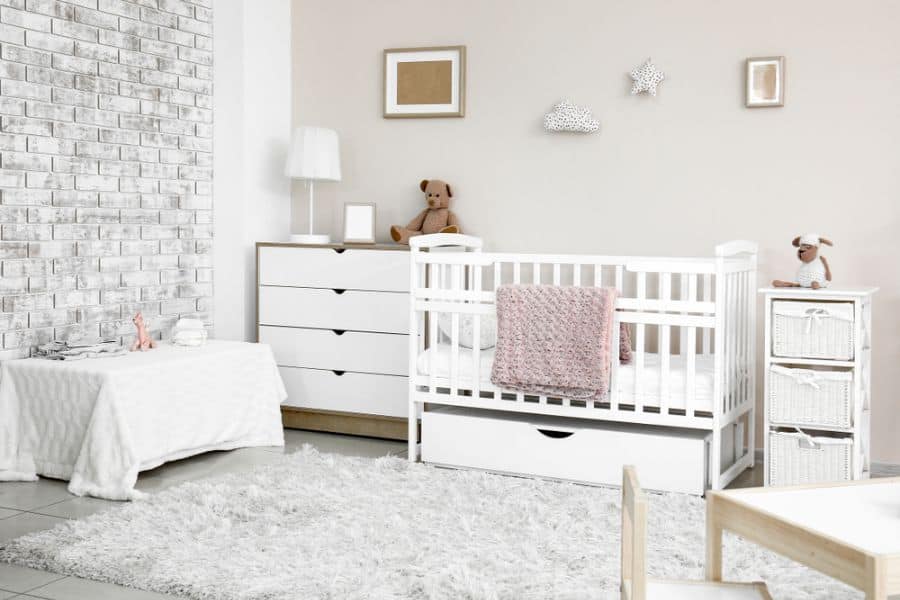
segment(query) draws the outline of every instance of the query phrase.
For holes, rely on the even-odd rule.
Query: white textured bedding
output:
[[[153,468],[167,461],[208,451],[250,446],[284,445],[279,405],[287,396],[269,346],[236,342],[212,341],[197,349],[162,343],[158,349],[115,357],[66,362],[30,359],[3,362],[0,371],[0,481],[33,480],[39,475],[68,480],[71,493],[120,500],[139,497],[134,487],[139,471]]]
[[[712,404],[714,385],[714,357],[710,355],[696,355],[696,362],[694,392],[695,397],[693,410],[712,411]],[[450,379],[450,345],[441,344],[421,352],[417,360],[417,370],[420,375],[429,376],[434,371],[434,376],[439,379]],[[658,354],[645,353],[641,386],[643,406],[659,406],[661,398],[660,359]],[[674,354],[670,359],[669,387],[669,408],[683,408],[686,403],[686,383],[687,376],[686,359]],[[613,384],[618,392],[618,402],[628,404],[635,398],[636,364],[633,360],[631,364],[621,364]],[[459,347],[459,376],[462,381],[471,381],[473,370],[472,349]],[[490,381],[494,352],[492,348],[481,351],[481,361],[479,367],[479,380],[486,383]]]

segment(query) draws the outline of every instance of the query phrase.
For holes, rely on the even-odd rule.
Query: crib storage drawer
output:
[[[429,463],[606,485],[620,485],[623,465],[636,465],[645,486],[650,489],[703,495],[706,485],[708,432],[605,423],[533,415],[478,411],[459,408],[440,408],[425,412],[422,421],[422,460]]]
[[[845,302],[818,302],[774,301],[772,308],[772,354],[777,357],[822,359],[850,361],[854,359],[854,303]]]
[[[279,327],[259,326],[260,342],[270,344],[279,366],[300,367],[405,376],[407,372],[408,336],[403,335]]]
[[[772,430],[769,434],[769,483],[773,486],[778,486],[843,481],[852,479],[853,469],[852,461],[853,451],[853,439],[846,437],[840,438],[811,436],[799,431],[795,432]]]
[[[409,292],[409,256],[407,252],[397,251],[376,251],[364,249],[303,248],[300,254],[295,247],[260,247],[259,252],[259,267],[258,276],[260,285],[371,290],[402,292]]]
[[[774,364],[770,369],[769,402],[769,419],[771,423],[812,426],[827,428],[848,429],[852,427],[853,401],[853,374],[848,371],[824,371],[789,368]]]
[[[402,293],[261,286],[259,290],[259,325],[269,325],[407,334],[409,326],[409,296]]]
[[[288,393],[288,399],[285,404],[292,407],[395,417],[405,417],[407,413],[407,378],[397,376],[289,367],[279,367],[280,372]]]

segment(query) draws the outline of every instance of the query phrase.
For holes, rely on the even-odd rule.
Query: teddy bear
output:
[[[459,233],[460,229],[455,214],[449,210],[449,205],[452,194],[451,188],[446,182],[436,179],[426,180],[421,181],[419,186],[425,197],[428,207],[419,214],[405,227],[393,225],[390,230],[391,236],[394,241],[403,244],[408,244],[410,237],[426,234],[443,233]]]
[[[818,254],[820,245],[834,246],[831,241],[815,234],[807,234],[796,237],[791,244],[798,249],[797,254],[801,262],[797,274],[796,281],[788,281],[776,280],[772,282],[774,287],[798,287],[818,289],[827,287],[832,278],[830,267],[825,257]]]

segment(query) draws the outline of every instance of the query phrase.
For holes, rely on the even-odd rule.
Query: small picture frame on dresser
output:
[[[345,244],[375,244],[375,222],[376,208],[374,203],[344,203],[344,211],[343,240]]]

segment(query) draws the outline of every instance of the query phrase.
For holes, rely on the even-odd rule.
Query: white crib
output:
[[[419,460],[418,421],[424,410],[444,406],[556,417],[705,431],[709,433],[707,486],[719,490],[753,464],[756,351],[756,244],[739,240],[717,246],[713,258],[693,258],[518,254],[482,252],[482,240],[469,236],[439,233],[411,239],[411,290],[409,390],[409,460]],[[480,349],[481,326],[485,315],[495,315],[495,289],[509,283],[615,287],[619,291],[615,321],[609,398],[602,402],[535,396],[496,388],[489,380],[493,349]],[[630,364],[619,364],[619,323],[626,323],[631,333],[633,358]],[[472,349],[460,345],[461,322],[470,320],[475,342]],[[449,315],[449,334],[441,334],[437,325],[441,315]]]

